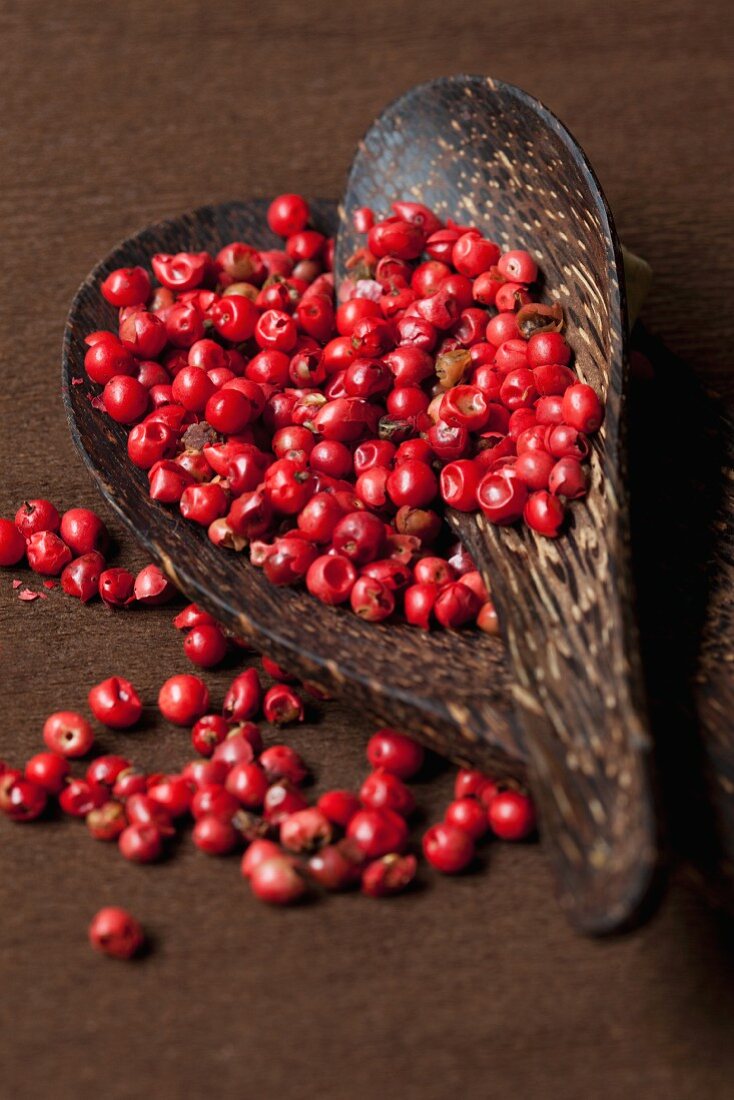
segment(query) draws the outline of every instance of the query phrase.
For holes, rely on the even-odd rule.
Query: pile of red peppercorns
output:
[[[152,256],[156,288],[144,267],[114,270],[103,282],[102,295],[119,310],[119,331],[90,333],[84,366],[90,379],[105,388],[91,403],[128,427],[129,459],[148,472],[150,495],[206,528],[213,543],[248,555],[274,585],[302,584],[326,604],[347,604],[369,622],[401,617],[414,626],[456,628],[472,623],[495,634],[498,620],[484,581],[464,546],[450,539],[440,508],[482,512],[494,524],[523,521],[540,534],[556,537],[564,524],[566,503],[587,493],[588,436],[600,426],[603,409],[595,392],[572,373],[561,308],[532,301],[539,270],[527,251],[505,252],[475,229],[442,222],[420,203],[398,202],[381,222],[366,208],[355,213],[355,226],[368,240],[350,259],[338,304],[334,303],[333,242],[308,227],[309,207],[299,195],[283,195],[268,208],[268,225],[287,240],[283,250],[262,251],[235,241],[218,252]],[[94,731],[84,715],[57,711],[43,725],[45,747],[19,770],[0,762],[0,810],[13,821],[35,821],[53,798],[67,815],[84,819],[92,838],[116,842],[123,857],[135,863],[154,863],[188,820],[196,847],[219,857],[244,849],[240,867],[256,898],[275,904],[293,903],[315,888],[335,892],[358,886],[366,896],[383,897],[403,892],[417,876],[418,858],[408,849],[415,798],[407,782],[421,769],[424,750],[403,733],[380,729],[366,747],[371,771],[358,792],[328,789],[311,805],[303,789],[309,774],[302,757],[284,742],[265,746],[256,718],[280,727],[305,720],[304,692],[325,699],[317,685],[301,684],[265,656],[262,670],[276,682],[265,690],[255,667],[237,674],[215,714],[204,681],[191,674],[174,675],[161,686],[157,706],[166,720],[189,729],[197,758],[172,774],[146,774],[120,754],[99,755],[77,776],[71,763],[94,752]],[[85,603],[97,595],[110,607],[166,603],[176,591],[155,564],[137,573],[107,567],[108,533],[96,513],[76,507],[61,515],[50,501],[24,502],[13,520],[0,519],[0,566],[22,562]],[[533,804],[523,789],[462,769],[443,821],[427,828],[420,847],[428,864],[449,875],[468,868],[484,835],[521,841],[536,828]],[[249,648],[193,603],[173,618],[191,662],[205,668],[220,664],[232,646]],[[128,730],[141,719],[143,704],[130,681],[113,675],[88,692],[95,719],[111,729]],[[91,945],[111,956],[130,959],[144,944],[144,931],[125,909],[101,909],[88,929]]]
[[[230,242],[217,253],[155,254],[150,260],[157,287],[144,267],[116,269],[102,282],[101,293],[119,312],[118,330],[89,333],[85,368],[90,380],[104,387],[99,405],[117,422],[130,426],[126,449],[132,462],[148,472],[151,497],[179,507],[182,516],[205,527],[214,544],[241,551],[276,585],[304,584],[311,594],[329,605],[347,605],[369,622],[400,618],[426,630],[434,623],[452,629],[473,623],[494,634],[498,623],[485,583],[465,549],[451,545],[440,508],[482,512],[492,524],[522,521],[541,535],[556,537],[565,523],[566,502],[586,495],[589,436],[599,428],[604,413],[598,395],[570,369],[571,349],[562,334],[563,309],[533,301],[539,268],[526,250],[504,251],[474,228],[443,221],[419,202],[395,202],[390,216],[378,221],[366,207],[355,212],[355,226],[368,237],[351,259],[335,305],[332,240],[308,227],[309,207],[300,195],[281,195],[268,208],[268,224],[286,242],[283,250],[258,250],[243,242]]]
[[[301,756],[285,743],[264,744],[256,717],[281,726],[304,719],[304,703],[292,679],[273,661],[263,657],[263,669],[276,683],[264,690],[257,668],[249,667],[234,678],[225,696],[221,713],[211,713],[209,691],[201,679],[191,674],[174,675],[161,686],[157,707],[167,721],[189,728],[197,757],[175,774],[146,774],[121,754],[103,754],[92,759],[81,776],[72,775],[72,762],[93,753],[95,737],[90,722],[81,714],[64,710],[48,716],[42,733],[46,748],[17,770],[0,761],[0,810],[14,822],[28,822],[40,818],[52,798],[68,816],[84,819],[91,837],[115,843],[124,859],[141,864],[155,863],[187,820],[193,820],[192,841],[205,854],[223,856],[244,849],[240,868],[257,898],[275,904],[294,903],[315,887],[331,892],[359,886],[366,896],[385,897],[404,891],[416,877],[418,860],[409,850],[409,820],[417,806],[407,782],[423,767],[424,750],[408,736],[386,728],[375,733],[367,744],[367,758],[372,770],[358,791],[326,790],[310,805],[303,787],[310,774]],[[489,832],[502,839],[520,840],[532,833],[535,823],[532,801],[515,786],[501,786],[479,772],[462,770],[456,778],[455,795],[442,823],[431,826],[423,836],[422,849],[428,863],[447,875],[462,871],[473,861],[476,843]],[[92,687],[87,700],[94,719],[110,729],[128,730],[139,721],[144,707],[132,683],[116,675]],[[142,929],[124,910],[111,908],[100,911],[89,930],[92,944],[107,953],[129,959],[143,943]],[[185,609],[193,617],[196,606]]]

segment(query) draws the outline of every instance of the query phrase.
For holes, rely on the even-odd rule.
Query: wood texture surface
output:
[[[599,172],[623,241],[652,262],[656,279],[643,318],[672,354],[650,339],[660,382],[634,393],[636,472],[647,482],[632,497],[635,542],[646,552],[639,590],[645,660],[658,656],[652,701],[657,743],[681,768],[666,797],[676,850],[693,851],[707,821],[693,767],[702,745],[692,737],[698,687],[691,676],[707,599],[712,540],[705,523],[721,504],[711,474],[721,456],[716,428],[704,438],[698,419],[712,392],[732,397],[729,239],[734,216],[730,153],[722,136],[734,127],[728,50],[729,4],[693,5],[690,0],[539,3],[518,20],[518,8],[470,1],[450,12],[443,3],[270,5],[181,0],[174,6],[5,0],[0,6],[0,50],[5,96],[0,146],[0,361],[3,365],[0,512],[41,488],[65,506],[100,500],[72,446],[58,392],[58,351],[64,319],[75,288],[111,244],[139,227],[198,205],[300,187],[310,194],[339,194],[351,151],[380,105],[416,83],[449,71],[491,72],[531,90],[568,122]],[[50,1090],[63,1100],[124,1100],[151,1092],[167,1097],[268,1095],[349,1100],[445,1100],[459,1091],[471,1100],[519,1096],[542,1100],[613,1100],[630,1092],[643,1100],[729,1100],[733,1073],[734,947],[730,925],[710,912],[679,874],[658,916],[633,936],[595,944],[573,935],[554,904],[542,847],[490,847],[483,873],[451,882],[426,877],[423,890],[394,904],[369,904],[358,897],[275,915],[251,903],[235,867],[203,858],[186,846],[158,870],[130,868],[67,821],[1,832],[0,877],[3,882],[0,1029],[4,1089],[20,1100],[34,1100]],[[131,677],[150,706],[139,734],[109,736],[103,744],[156,769],[187,760],[186,736],[156,719],[151,705],[162,678],[185,667],[168,608],[118,618],[51,593],[46,601],[20,605],[6,577],[0,581],[0,674],[5,692],[0,757],[22,760],[38,748],[42,718],[60,704],[83,707],[87,685],[115,671]],[[355,708],[336,703],[292,738],[317,772],[318,782],[352,786],[364,775],[361,752],[370,727]],[[110,966],[90,957],[82,933],[90,914],[102,903],[126,903],[156,936],[155,950],[141,967]],[[685,486],[674,539],[660,487],[669,469],[701,475],[697,491]],[[430,820],[437,820],[450,796],[451,774],[422,781],[417,794]],[[115,514],[105,513],[121,545],[118,564],[142,565]],[[217,700],[231,673],[206,674]],[[708,675],[725,675],[715,659]]]

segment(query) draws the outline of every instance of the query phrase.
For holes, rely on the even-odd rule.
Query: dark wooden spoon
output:
[[[572,508],[570,531],[556,543],[536,536],[527,529],[503,529],[455,512],[449,519],[487,575],[506,639],[519,732],[528,751],[533,785],[565,905],[575,922],[589,931],[600,932],[628,921],[649,893],[656,865],[656,825],[649,774],[650,745],[638,648],[629,557],[623,413],[627,371],[627,308],[621,251],[610,212],[598,182],[580,147],[554,115],[521,90],[486,77],[443,78],[412,89],[384,111],[359,145],[341,208],[336,268],[338,279],[347,276],[346,262],[357,243],[350,215],[361,205],[385,211],[393,200],[409,197],[460,223],[472,223],[505,246],[527,248],[538,260],[552,299],[562,304],[578,373],[607,397],[605,423],[593,446],[591,491],[586,502]]]
[[[152,252],[218,248],[229,239],[245,239],[262,248],[277,245],[264,226],[265,200],[208,207],[151,227],[121,243],[85,280],[72,305],[64,337],[63,389],[72,435],[98,486],[128,526],[186,593],[293,670],[333,691],[345,690],[369,716],[406,728],[443,753],[505,775],[523,776],[529,764],[565,905],[576,925],[590,932],[605,932],[631,920],[647,896],[655,862],[655,829],[647,776],[648,747],[630,600],[619,420],[625,365],[624,300],[619,288],[619,253],[604,201],[580,151],[555,118],[518,90],[465,77],[417,89],[387,111],[368,134],[352,169],[345,210],[369,200],[379,209],[404,192],[432,201],[434,192],[446,214],[468,212],[498,238],[539,248],[550,286],[558,286],[558,255],[540,227],[535,227],[517,181],[522,177],[506,144],[510,132],[536,143],[529,165],[537,192],[550,186],[545,172],[571,171],[570,193],[559,183],[553,198],[554,225],[579,222],[578,232],[566,234],[569,337],[584,375],[607,390],[607,423],[594,456],[594,489],[588,506],[579,507],[568,540],[540,546],[526,536],[487,529],[453,517],[492,581],[507,633],[510,657],[501,642],[478,633],[425,635],[409,628],[366,625],[350,613],[325,608],[304,594],[274,588],[241,557],[214,548],[203,533],[148,497],[146,477],[126,460],[124,431],[91,405],[94,391],[83,372],[84,336],[92,329],[115,326],[115,312],[99,296],[99,282],[114,267],[148,262]],[[447,155],[453,141],[465,160],[466,198],[447,172],[443,193],[422,189],[440,150]],[[314,201],[314,223],[328,232],[337,228],[334,203]],[[480,202],[484,179],[498,219]],[[339,266],[351,246],[342,225]],[[385,197],[374,191],[380,170],[385,174]],[[540,203],[537,222],[549,227]],[[527,601],[513,613],[512,599]],[[475,214],[464,204],[479,201]],[[412,163],[414,175],[399,173]]]

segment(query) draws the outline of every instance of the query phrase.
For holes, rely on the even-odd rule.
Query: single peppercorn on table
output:
[[[126,1099],[131,1095],[305,1098],[443,1100],[458,1092],[474,1100],[508,1095],[556,1100],[616,1097],[631,1089],[643,1100],[729,1097],[733,1070],[731,934],[692,892],[676,884],[656,919],[632,937],[595,944],[574,936],[555,907],[541,846],[490,845],[482,872],[447,880],[422,872],[420,889],[385,902],[353,896],[276,913],[252,900],[236,869],[187,845],[158,869],[130,865],[65,822],[17,826],[3,821],[0,856],[3,887],[0,1025],[4,1091],[16,1098]],[[45,496],[63,506],[101,506],[71,446],[58,393],[58,346],[66,308],[77,283],[112,241],[161,216],[246,194],[338,194],[354,144],[380,105],[412,84],[445,71],[496,72],[550,102],[582,140],[600,174],[625,241],[652,262],[658,278],[645,318],[713,386],[732,394],[726,371],[730,162],[717,147],[732,107],[720,93],[728,62],[724,45],[728,11],[720,1],[693,14],[689,2],[611,3],[592,11],[580,0],[533,9],[533,39],[554,49],[533,51],[515,10],[471,2],[451,12],[433,0],[401,7],[285,3],[255,12],[225,0],[212,9],[184,0],[169,11],[131,0],[124,12],[81,0],[60,11],[43,0],[0,13],[7,88],[0,194],[4,244],[2,334],[3,369],[0,515],[9,516],[24,496]],[[185,731],[153,718],[156,694],[166,677],[187,671],[170,607],[109,615],[99,603],[85,607],[57,591],[26,605],[11,588],[12,570],[0,585],[0,680],[5,688],[0,757],[26,758],[42,750],[42,721],[59,708],[85,710],[86,690],[113,674],[131,679],[147,708],[139,732],[105,734],[104,751],[129,752],[151,771],[190,758]],[[354,788],[365,771],[363,752],[370,730],[347,705],[335,704],[287,738],[328,784]],[[85,937],[96,912],[119,905],[140,921],[151,939],[149,953],[131,965],[93,954]],[[438,770],[412,789],[433,823],[450,800],[452,775]],[[105,509],[104,517],[126,549],[119,561],[134,572],[146,564]],[[203,672],[219,702],[232,674]]]

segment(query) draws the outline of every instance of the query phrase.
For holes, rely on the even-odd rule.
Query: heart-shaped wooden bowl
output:
[[[86,279],[72,305],[64,339],[63,390],[73,438],[101,490],[132,531],[187,595],[296,672],[334,691],[347,690],[356,707],[377,719],[408,729],[440,752],[506,776],[530,773],[564,906],[577,927],[599,934],[633,920],[648,897],[656,863],[656,829],[649,782],[645,707],[633,620],[625,496],[622,415],[626,373],[626,313],[620,251],[605,199],[580,149],[555,117],[519,90],[480,78],[445,79],[413,90],[383,113],[360,146],[350,176],[340,224],[337,275],[352,247],[349,213],[358,204],[384,210],[394,198],[415,197],[447,215],[470,220],[503,244],[529,248],[537,255],[547,285],[563,304],[578,372],[606,395],[606,421],[592,452],[593,487],[587,502],[574,506],[569,534],[554,543],[454,514],[452,521],[490,579],[507,644],[476,632],[426,634],[407,627],[366,624],[349,612],[326,608],[303,593],[274,588],[243,557],[214,548],[204,533],[148,497],[146,476],[127,461],[124,432],[90,404],[94,389],[83,372],[84,336],[92,329],[115,326],[115,314],[99,295],[99,282],[115,267],[148,263],[151,253],[196,249],[215,251],[228,240],[243,239],[261,248],[277,245],[264,226],[266,200],[207,207],[151,227],[122,242]],[[314,226],[332,232],[336,225],[334,204],[318,200],[312,204]]]

